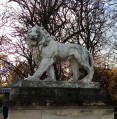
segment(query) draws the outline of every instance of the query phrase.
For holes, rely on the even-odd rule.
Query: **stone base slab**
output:
[[[61,109],[54,108],[46,109],[47,108],[39,109],[30,110],[26,109],[28,110],[22,108],[22,109],[9,110],[9,118],[7,119],[114,119],[114,112],[113,114],[114,110],[112,109],[103,109],[99,108],[95,109],[85,108],[87,109],[69,108],[65,109],[61,108]]]
[[[114,119],[114,103],[111,97],[111,92],[107,90],[103,89],[93,88],[77,88],[49,87],[36,87],[28,86],[26,87],[22,87],[12,88],[10,92],[10,96],[8,104],[9,110],[9,115],[8,119]]]
[[[93,82],[87,83],[79,81],[76,82],[72,81],[44,81],[34,80],[36,81],[30,80],[23,80],[21,83],[21,87],[50,87],[65,88],[100,88],[100,83],[98,82]]]

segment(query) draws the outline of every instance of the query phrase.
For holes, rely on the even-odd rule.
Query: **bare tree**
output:
[[[9,27],[11,27],[12,31],[9,35],[9,39],[13,39],[8,42],[11,44],[14,50],[10,50],[10,53],[15,54],[13,53],[18,54],[17,59],[16,57],[16,62],[21,62],[21,57],[24,61],[26,60],[30,70],[30,75],[32,75],[36,66],[34,62],[33,61],[32,56],[25,42],[27,30],[32,27],[36,24],[40,26],[42,26],[52,35],[56,36],[56,40],[60,42],[67,43],[76,43],[84,46],[85,47],[94,55],[101,50],[104,43],[105,43],[105,39],[103,34],[104,32],[105,19],[104,14],[104,9],[103,5],[102,0],[98,0],[98,3],[94,0],[73,0],[69,1],[63,0],[9,0],[9,3],[13,2],[17,4],[17,9],[12,8],[14,7],[7,6],[7,16],[6,20],[10,21]],[[61,75],[61,65],[57,66],[55,66],[57,79],[59,79]]]

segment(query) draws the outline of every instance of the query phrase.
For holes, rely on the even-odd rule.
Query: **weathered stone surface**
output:
[[[29,80],[23,80],[21,83],[21,87],[51,87],[55,88],[53,87],[62,88],[100,88],[100,83],[96,82],[92,82],[88,83],[80,81],[75,82],[73,81],[43,81],[35,80],[37,81]]]
[[[20,88],[12,88],[10,94],[10,101],[12,105],[39,105],[44,106],[51,105],[49,106],[58,105],[62,105],[60,106],[66,105],[64,106],[71,105],[104,105],[108,104],[109,105],[113,103],[112,99],[110,93],[111,95],[110,91],[109,91],[102,89],[82,88],[48,88],[42,88],[44,87],[36,88],[26,87],[22,87]]]
[[[65,109],[63,108],[59,109],[55,108],[45,109],[47,108],[32,110],[25,109],[21,108],[23,109],[19,109],[11,110],[9,112],[9,119],[114,119],[113,109],[100,109],[102,108],[96,109],[88,109],[90,108],[84,109],[73,108],[71,109],[67,108]]]
[[[8,114],[9,119],[42,119],[42,116],[40,115],[42,115],[40,110],[28,110],[22,109],[24,110],[18,109],[20,110],[15,109],[17,110],[9,110],[9,116]]]
[[[26,88],[25,84],[24,87],[14,88],[12,88],[10,92],[9,111],[9,119],[38,119],[36,118],[43,119],[114,119],[114,105],[113,101],[111,97],[111,92],[107,90],[103,89],[93,88],[71,88],[65,87],[67,88],[59,87],[37,87],[27,86]]]

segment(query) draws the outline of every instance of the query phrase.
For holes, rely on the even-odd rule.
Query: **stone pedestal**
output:
[[[76,81],[40,81],[36,80],[36,81],[31,80],[27,81],[29,80],[26,80],[22,81],[20,85],[22,86],[20,87],[48,87],[55,88],[53,87],[58,88],[56,87],[61,88],[100,88],[100,86],[99,82],[93,82],[87,83],[81,81],[81,80],[74,82]]]
[[[22,83],[22,87],[16,88],[12,88],[10,92],[9,111],[9,119],[114,119],[114,104],[112,99],[111,98],[111,92],[108,91],[103,89],[95,88],[79,88],[65,87],[58,86],[44,87],[41,85],[37,87],[37,85],[33,87],[32,86],[32,82],[28,82],[26,86],[26,80],[24,84],[24,82]]]

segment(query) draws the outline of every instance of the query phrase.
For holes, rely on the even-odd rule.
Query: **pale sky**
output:
[[[0,30],[0,35],[3,34],[5,34],[10,33],[11,29],[12,28],[8,27],[6,29],[6,25],[4,28],[3,26]],[[7,2],[9,0],[0,0],[0,13],[2,14],[3,11],[5,7],[4,6]],[[11,2],[10,3],[6,5],[11,6],[15,7],[14,8],[18,5],[15,4],[17,3]],[[14,61],[15,57],[14,59],[14,55],[8,55],[8,58],[12,61]],[[9,34],[8,37],[10,37]],[[3,4],[4,4],[4,5],[3,5]]]
[[[8,3],[6,2],[10,0],[0,0],[0,6],[1,4],[5,4]],[[7,5],[13,6],[13,7],[17,6],[15,2],[11,2]],[[2,9],[1,5],[0,8],[1,9]]]
[[[3,4],[7,2],[9,0],[0,0],[0,3],[4,3]]]

